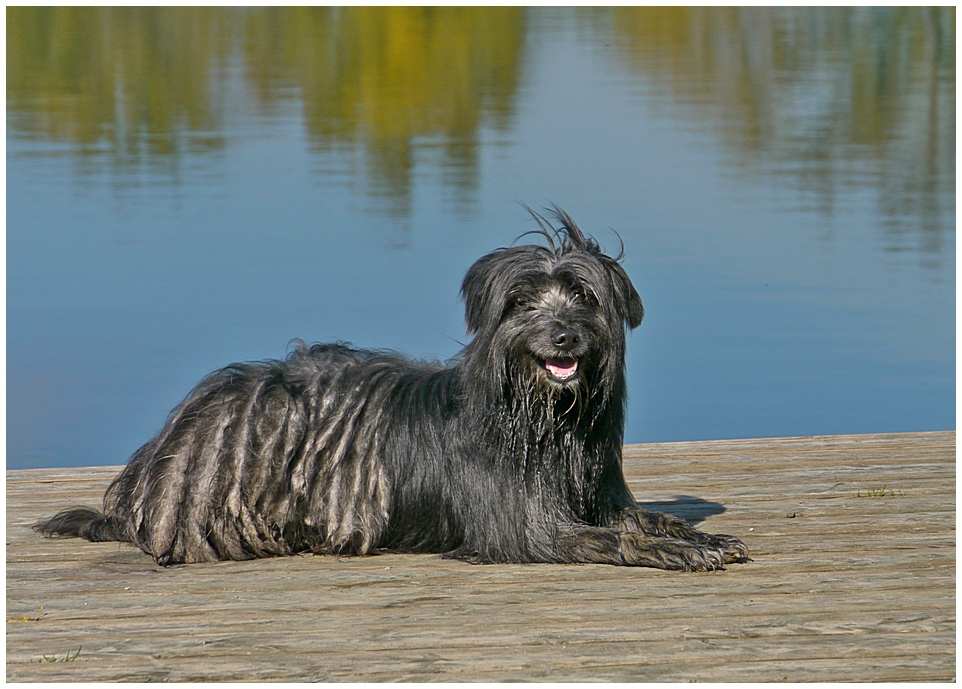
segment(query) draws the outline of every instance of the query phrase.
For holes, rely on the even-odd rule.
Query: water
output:
[[[519,203],[559,203],[611,250],[626,243],[626,266],[646,304],[646,320],[629,338],[628,442],[945,429],[955,428],[955,8],[658,9],[559,10],[506,8],[190,9],[8,8],[7,175],[7,467],[12,468],[123,463],[202,375],[231,361],[283,357],[291,339],[335,340],[446,360],[466,341],[457,290],[472,261],[533,227]]]

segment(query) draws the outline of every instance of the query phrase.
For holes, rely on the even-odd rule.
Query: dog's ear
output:
[[[482,329],[486,321],[499,322],[505,307],[508,289],[505,278],[505,268],[514,262],[511,259],[512,249],[500,249],[481,258],[473,264],[466,274],[461,287],[461,296],[465,303],[465,318],[468,335],[474,334]]]
[[[638,327],[642,322],[644,315],[644,307],[640,296],[634,287],[628,275],[621,265],[612,259],[609,269],[613,280],[616,300],[620,314],[631,329]]]

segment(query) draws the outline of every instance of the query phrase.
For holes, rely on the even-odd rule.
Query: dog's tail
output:
[[[75,507],[63,510],[47,520],[36,523],[33,528],[48,537],[81,537],[93,542],[116,541],[129,541],[120,525],[114,518],[106,516],[100,511],[89,507]]]

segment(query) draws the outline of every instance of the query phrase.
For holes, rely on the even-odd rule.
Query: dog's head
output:
[[[641,323],[645,311],[640,298],[618,258],[605,255],[594,240],[586,237],[566,212],[556,209],[550,212],[558,226],[532,211],[548,246],[524,245],[499,249],[477,261],[467,272],[460,291],[466,304],[466,321],[469,334],[475,334],[471,353],[486,360],[486,374],[499,376],[514,370],[552,391],[571,390],[613,383],[612,376],[622,375],[626,326],[633,329]]]

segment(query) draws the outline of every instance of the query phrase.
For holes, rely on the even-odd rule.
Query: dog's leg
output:
[[[723,534],[708,534],[695,528],[682,518],[664,513],[636,508],[629,508],[619,513],[611,527],[617,530],[643,534],[647,536],[678,539],[719,550],[724,553],[726,563],[748,560],[748,550],[744,543],[735,537]]]
[[[564,562],[641,566],[670,570],[707,571],[721,569],[725,563],[734,561],[721,548],[698,544],[685,540],[660,536],[650,536],[636,532],[626,532],[600,527],[573,527],[560,534],[557,543],[559,556]]]

